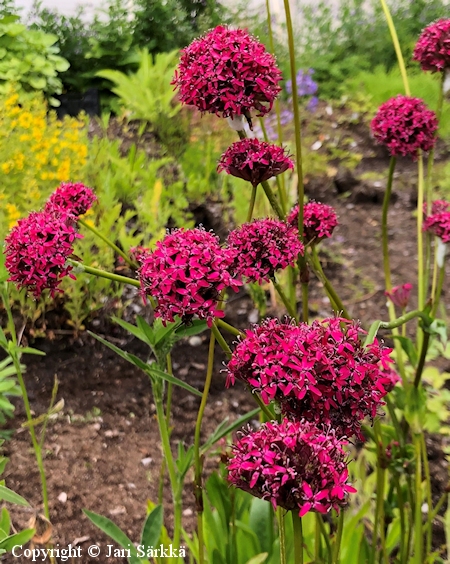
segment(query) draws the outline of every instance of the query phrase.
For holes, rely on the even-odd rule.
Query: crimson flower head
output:
[[[300,518],[311,510],[324,514],[329,512],[332,508],[338,511],[347,504],[348,494],[357,492],[350,484],[348,478],[347,459],[343,447],[347,443],[337,438],[334,429],[320,430],[313,423],[304,420],[294,421],[284,420],[280,423],[274,421],[265,423],[256,432],[244,431],[241,437],[233,447],[233,455],[228,465],[228,480],[237,487],[257,497],[271,502],[274,509],[281,507],[287,510],[298,511]]]
[[[431,213],[425,220],[423,224],[423,230],[431,232],[445,243],[450,242],[450,203],[443,200],[437,200],[432,203],[432,208]]]
[[[59,187],[51,194],[45,206],[45,211],[50,212],[59,212],[67,214],[76,218],[86,213],[97,199],[95,195],[91,189],[80,183],[61,183]]]
[[[274,57],[266,50],[265,46],[243,29],[234,30],[224,26],[218,26],[193,42],[181,52],[180,62],[172,83],[178,88],[180,99],[183,103],[195,106],[202,112],[214,113],[219,116],[232,118],[243,115],[249,119],[251,110],[255,109],[259,116],[263,116],[271,110],[274,101],[281,90],[279,83],[282,78],[281,72],[278,68]]]
[[[290,418],[304,418],[318,425],[330,425],[342,435],[361,437],[361,423],[366,417],[375,418],[379,406],[383,405],[382,399],[395,383],[388,372],[392,361],[389,355],[391,350],[380,346],[376,340],[370,345],[364,347],[359,338],[359,328],[356,322],[338,318],[328,318],[321,321],[315,321],[310,325],[303,323],[296,325],[272,319],[265,320],[258,326],[246,331],[246,336],[237,345],[228,364],[227,386],[234,384],[236,379],[243,381],[251,390],[259,393],[265,405],[275,400],[280,404],[283,412]]]
[[[422,70],[434,72],[440,72],[444,71],[450,67],[450,19],[442,19],[427,26],[422,32],[416,44],[412,58],[420,63]]]
[[[385,295],[391,300],[393,304],[403,309],[407,307],[409,300],[410,294],[413,287],[411,283],[405,283],[405,284],[393,287],[391,291],[385,291]]]
[[[325,238],[330,238],[335,228],[338,224],[337,215],[333,207],[319,202],[311,201],[304,205],[303,235],[305,243],[318,242]],[[287,218],[288,223],[294,227],[298,227],[298,218],[299,208],[298,204],[291,210]]]
[[[141,264],[138,273],[143,296],[153,296],[158,303],[154,314],[165,322],[173,322],[176,315],[180,316],[185,323],[189,323],[194,315],[207,320],[210,327],[215,317],[223,317],[225,313],[217,308],[221,290],[229,286],[235,291],[241,283],[233,279],[228,269],[232,259],[229,252],[221,247],[216,236],[200,228],[187,230],[177,229],[166,235],[162,241],[157,242],[155,250],[151,252],[140,251],[136,258]]]
[[[410,156],[416,161],[418,150],[428,151],[432,149],[436,141],[436,134],[438,123],[435,113],[427,108],[424,102],[420,99],[407,96],[398,95],[381,105],[371,123],[372,132],[377,142],[386,146],[392,156]]]
[[[298,230],[282,221],[274,219],[266,218],[247,223],[230,233],[228,237],[228,249],[234,258],[231,268],[238,278],[245,277],[247,281],[261,283],[274,277],[275,271],[294,265],[299,255],[304,255],[304,248],[298,237]]]
[[[294,165],[292,160],[289,156],[285,149],[276,145],[255,139],[246,138],[237,142],[233,143],[221,157],[219,161],[218,168],[219,172],[223,170],[227,173],[250,182],[254,186],[284,172],[288,169],[292,169]]]
[[[44,211],[30,213],[28,217],[21,219],[5,238],[5,265],[10,274],[9,280],[15,283],[19,289],[24,287],[38,299],[44,290],[48,289],[52,298],[60,291],[59,286],[65,275],[75,279],[71,272],[73,266],[66,264],[67,259],[73,252],[73,244],[77,238],[83,238],[76,231],[67,215]]]

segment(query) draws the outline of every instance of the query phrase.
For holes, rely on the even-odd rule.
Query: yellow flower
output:
[[[29,112],[25,111],[19,115],[18,122],[20,126],[24,129],[28,129],[31,125],[32,121],[32,114]]]
[[[1,164],[1,169],[4,174],[9,174],[13,167],[13,163],[10,162],[12,161],[8,161],[6,162]]]

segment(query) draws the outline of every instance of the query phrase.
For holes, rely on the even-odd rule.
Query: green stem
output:
[[[392,189],[393,179],[396,163],[396,158],[392,155],[390,162],[387,185],[383,201],[382,216],[382,238],[383,260],[385,279],[385,286],[387,291],[391,291],[392,287],[390,265],[389,258],[388,235],[388,212]]]
[[[420,153],[418,157],[418,192],[417,215],[417,225],[418,247],[418,308],[422,311],[425,303],[424,272],[423,240],[423,215],[424,193],[423,170],[423,155]]]
[[[414,555],[412,560],[414,564],[423,564],[423,545],[422,522],[422,477],[421,454],[421,440],[420,435],[415,434],[414,439],[416,465],[415,482],[415,502],[414,525],[415,532],[414,537]]]
[[[272,208],[281,220],[285,220],[285,214],[283,210],[277,200],[268,182],[269,181],[262,181],[261,184],[266,195]]]
[[[371,560],[372,564],[375,564],[378,552],[378,530],[380,530],[380,537],[384,536],[384,498],[385,476],[386,470],[382,467],[381,460],[383,454],[381,450],[382,446],[379,421],[377,420],[374,425],[374,429],[377,451],[377,460],[376,475],[377,479],[376,496],[376,503],[372,541],[372,549]]]
[[[173,385],[170,381],[167,388],[166,409],[166,424],[169,431],[169,438],[170,436],[170,426],[171,410],[173,390]],[[159,481],[158,500],[158,504],[162,504],[163,500],[164,482],[164,478],[166,465],[165,460],[162,460],[161,464]],[[166,356],[166,360],[167,372],[171,375],[173,375],[172,362],[170,352]]]
[[[291,317],[297,321],[298,321],[297,313],[296,311],[290,302],[290,301],[286,295],[281,285],[274,279],[272,279],[273,284],[279,295],[288,313]]]
[[[418,388],[420,383],[423,371],[425,365],[426,357],[427,352],[430,338],[430,332],[425,332],[421,347],[421,351],[419,360],[416,371],[414,382],[414,387]]]
[[[313,268],[320,281],[321,281],[330,300],[332,304],[334,304],[337,309],[334,310],[337,314],[341,313],[346,319],[350,319],[349,313],[345,307],[340,299],[331,283],[326,276],[322,268],[318,254],[317,249],[315,245],[313,245],[311,255],[310,255],[312,263]]]
[[[309,286],[307,282],[301,282],[302,298],[302,320],[304,323],[308,323],[309,315],[308,299],[309,293]]]
[[[277,518],[279,530],[279,535],[280,557],[280,564],[287,564],[286,551],[286,539],[285,530],[284,513],[283,515],[284,510],[279,506],[277,509]]]
[[[405,94],[410,97],[410,89],[403,56],[397,34],[386,0],[380,0],[385,16],[391,36],[394,47],[397,57],[404,86]]]
[[[397,500],[399,512],[400,520],[400,538],[399,542],[400,548],[400,564],[407,564],[405,545],[406,537],[405,505],[404,507],[403,493],[402,489],[398,475],[395,472],[393,476],[395,486],[397,493]]]
[[[433,317],[436,315],[443,287],[445,276],[445,262],[440,269],[439,274],[438,281],[435,293],[433,296],[431,315]]]
[[[433,520],[436,518],[445,502],[447,500],[448,494],[447,492],[444,492],[439,499],[436,505],[432,511],[430,513],[430,519],[426,521],[426,522],[423,527],[423,534],[424,534],[431,528]]]
[[[430,470],[427,451],[425,436],[423,433],[421,437],[422,459],[426,482],[426,492],[428,509],[427,516],[427,520],[429,523],[426,536],[427,541],[426,546],[426,553],[427,555],[431,554],[432,544],[432,517],[431,519],[432,511],[432,496],[431,481]]]
[[[344,523],[344,512],[342,508],[341,508],[338,520],[338,525],[334,547],[333,554],[333,564],[339,564],[339,557],[342,538]]]
[[[12,358],[21,391],[27,419],[30,435],[40,476],[41,485],[44,510],[44,516],[50,521],[49,513],[48,493],[46,476],[42,456],[42,450],[36,436],[29,400],[18,355],[16,349],[10,353]]]
[[[253,214],[256,199],[257,189],[257,185],[252,185],[252,190],[251,195],[248,212],[246,221],[247,223],[251,222]]]
[[[203,564],[205,561],[203,532],[203,492],[202,477],[203,463],[200,450],[201,429],[203,417],[207,402],[212,379],[214,363],[215,334],[213,330],[211,333],[208,356],[208,361],[206,377],[200,406],[197,417],[194,438],[194,488],[195,494],[198,526],[199,556],[199,564]]]
[[[296,511],[291,511],[293,527],[294,554],[294,564],[303,564],[303,535],[302,522],[301,518]]]
[[[182,528],[182,515],[181,490],[179,486],[176,467],[171,449],[169,432],[167,427],[161,390],[152,381],[152,386],[155,405],[162,446],[171,485],[174,509],[174,533],[173,540],[174,546],[179,546]]]
[[[101,239],[112,249],[119,255],[128,263],[131,268],[136,269],[138,265],[133,261],[131,260],[129,256],[116,245],[109,239],[100,232],[96,227],[92,225],[84,219],[79,218],[78,223],[82,225],[89,230],[95,235]]]
[[[283,174],[279,175],[276,175],[275,179],[276,181],[278,193],[282,209],[285,214],[287,206],[285,194],[281,183],[281,179],[283,176]],[[260,118],[260,123],[264,138],[265,142],[270,142],[268,137],[263,118]],[[276,111],[279,111],[279,106],[278,99],[276,99]],[[279,118],[278,113],[277,115],[277,121]]]
[[[314,554],[314,562],[320,562],[321,556],[321,537],[319,519],[319,514],[315,512],[315,533]]]
[[[103,270],[88,266],[78,261],[71,259],[67,259],[70,264],[84,272],[100,277],[104,278],[124,284],[128,284],[140,288],[140,283],[138,280],[108,272]]]
[[[216,325],[221,327],[231,334],[235,335],[236,336],[244,336],[245,334],[230,324],[219,318],[215,320]]]
[[[325,528],[325,526],[321,514],[316,514],[317,520],[318,521],[323,540],[324,539],[327,550],[327,560],[329,564],[332,564],[332,550],[329,535]]]

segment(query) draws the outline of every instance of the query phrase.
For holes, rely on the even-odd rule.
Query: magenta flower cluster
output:
[[[91,207],[96,198],[91,189],[81,184],[63,183],[53,192],[46,203],[43,211],[33,212],[19,222],[10,232],[5,239],[5,265],[10,275],[9,281],[15,282],[19,289],[24,287],[38,299],[44,290],[48,289],[52,297],[61,291],[59,287],[62,280],[66,275],[76,279],[71,272],[73,267],[67,264],[67,260],[73,252],[73,245],[76,239],[83,237],[76,231],[76,220]]]
[[[294,421],[285,420],[280,423],[274,422],[265,423],[255,432],[244,432],[233,448],[234,456],[229,464],[229,482],[257,497],[270,501],[275,509],[279,505],[285,509],[298,511],[301,517],[311,510],[326,514],[333,508],[337,511],[347,503],[348,494],[356,491],[348,482],[348,474],[346,456],[343,448],[344,442],[336,437],[334,430],[329,429],[323,430],[319,429],[312,423],[306,420]]]
[[[97,199],[95,195],[91,189],[80,183],[62,183],[50,196],[45,206],[45,211],[50,213],[57,212],[78,218],[80,216],[85,214],[92,206]]]
[[[423,71],[440,72],[444,71],[450,67],[450,19],[444,19],[433,23],[425,28],[422,32],[416,44],[413,55],[414,60],[418,61]]]
[[[303,228],[303,235],[305,243],[318,242],[325,238],[330,238],[335,228],[338,224],[337,216],[333,207],[319,202],[311,201],[304,205]],[[294,227],[298,227],[298,219],[299,209],[298,204],[291,210],[287,218],[288,223]]]
[[[392,360],[390,356],[391,349],[382,347],[376,340],[365,348],[359,338],[360,328],[355,322],[337,318],[329,318],[322,321],[315,321],[310,325],[303,323],[297,325],[290,323],[282,323],[275,319],[266,320],[251,330],[247,330],[245,338],[238,343],[228,364],[227,386],[231,385],[238,379],[244,382],[251,390],[260,394],[265,405],[274,400],[280,403],[282,410],[288,417],[296,419],[304,418],[318,425],[330,425],[342,436],[361,436],[361,422],[367,417],[374,419],[379,407],[383,404],[382,399],[392,388],[396,381],[390,371]]]
[[[218,168],[219,172],[223,170],[227,173],[234,176],[245,180],[255,186],[294,167],[293,162],[285,149],[279,146],[255,139],[249,139],[247,138],[232,144],[221,157],[219,161]]]
[[[402,309],[404,309],[407,307],[412,288],[413,287],[411,283],[405,283],[405,284],[393,287],[390,291],[385,291],[385,295],[391,300],[393,304]]]
[[[17,224],[10,232],[5,239],[5,265],[10,274],[9,280],[15,283],[19,289],[24,287],[38,299],[44,290],[48,289],[52,298],[60,291],[59,286],[65,276],[75,277],[71,274],[72,266],[66,264],[67,259],[73,252],[73,245],[75,240],[80,237],[67,215],[44,211],[40,212],[33,212],[23,219],[19,220]]]
[[[157,300],[155,315],[165,321],[173,322],[176,315],[180,316],[183,322],[189,323],[196,314],[201,319],[206,319],[210,327],[215,317],[223,317],[225,313],[219,308],[220,292],[227,287],[237,290],[240,284],[229,272],[232,257],[228,251],[220,246],[219,238],[201,228],[186,230],[182,228],[167,234],[163,240],[157,242],[155,250],[151,252],[140,251],[136,256],[141,263],[138,273],[143,296],[151,296]]]
[[[298,230],[282,221],[267,218],[247,223],[231,232],[228,237],[228,248],[233,260],[230,268],[238,278],[244,277],[249,282],[267,282],[274,277],[276,271],[294,265],[299,255],[304,255],[304,248],[298,237]]]
[[[409,156],[416,160],[419,150],[428,151],[432,149],[436,141],[436,133],[438,126],[437,118],[434,112],[428,109],[424,102],[417,98],[400,95],[389,100],[380,106],[371,124],[371,129],[376,140],[387,147],[392,156]]]
[[[202,112],[209,112],[223,117],[248,116],[253,108],[262,116],[271,110],[274,101],[281,90],[279,84],[282,78],[281,72],[278,68],[274,57],[266,50],[265,46],[243,29],[234,30],[224,26],[218,26],[192,43],[182,51],[179,65],[173,82],[179,90],[180,99],[183,103],[197,107]]]
[[[425,218],[423,225],[423,229],[432,233],[446,243],[450,242],[450,203],[443,200],[437,200],[432,203],[432,207],[431,214]]]

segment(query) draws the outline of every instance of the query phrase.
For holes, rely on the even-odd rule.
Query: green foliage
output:
[[[11,15],[0,18],[0,94],[7,94],[10,82],[16,83],[19,89],[26,92],[38,90],[50,95],[62,92],[62,84],[57,72],[63,72],[68,68],[69,64],[64,58],[58,55],[59,49],[55,45],[58,37],[36,30],[30,30],[18,21],[18,16]]]
[[[100,70],[97,75],[110,81],[113,85],[112,92],[118,96],[120,105],[124,107],[130,120],[139,120],[150,123],[154,132],[161,142],[173,153],[177,155],[182,152],[187,141],[187,130],[180,119],[176,119],[181,109],[181,104],[174,102],[176,94],[171,84],[178,58],[178,51],[157,54],[153,58],[145,48],[138,54],[139,68],[135,73],[129,75],[116,70]]]

